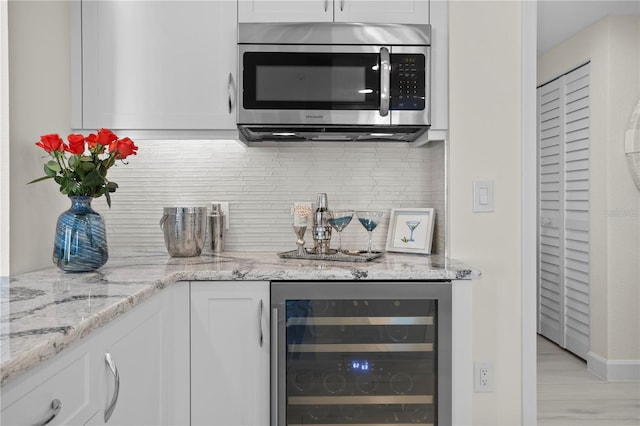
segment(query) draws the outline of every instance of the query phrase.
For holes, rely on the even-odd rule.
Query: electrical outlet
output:
[[[212,201],[211,204],[219,204],[221,209],[224,216],[224,223],[225,231],[229,229],[230,218],[229,211],[229,202],[226,202]]]
[[[493,361],[475,361],[474,364],[474,392],[494,392],[494,365]]]

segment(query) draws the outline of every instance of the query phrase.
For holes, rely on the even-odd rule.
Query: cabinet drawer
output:
[[[92,358],[90,352],[82,345],[69,352],[65,351],[60,358],[54,357],[23,377],[17,378],[15,382],[11,382],[2,388],[2,410],[0,414],[0,423],[4,425],[27,425],[40,424],[53,415],[54,411],[52,404],[54,400],[59,401],[59,410],[48,425],[66,425],[83,424],[97,411],[98,407],[93,407],[91,399],[90,378]]]

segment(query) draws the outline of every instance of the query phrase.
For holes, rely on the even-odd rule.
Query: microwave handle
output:
[[[391,69],[390,62],[390,57],[389,50],[385,47],[380,48],[380,65],[381,69],[380,86],[380,105],[379,114],[383,117],[387,116],[389,112],[390,92]]]

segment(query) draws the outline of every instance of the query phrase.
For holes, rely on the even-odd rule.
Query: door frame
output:
[[[522,50],[521,73],[522,82],[521,105],[522,122],[521,129],[521,192],[522,196],[521,217],[521,301],[522,323],[522,345],[521,360],[522,382],[521,396],[523,425],[537,425],[537,349],[536,345],[537,325],[537,213],[537,187],[536,96],[537,68],[537,0],[522,2],[521,35]]]

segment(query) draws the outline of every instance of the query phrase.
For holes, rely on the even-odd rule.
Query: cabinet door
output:
[[[99,409],[94,390],[90,385],[97,375],[97,366],[95,362],[95,354],[98,348],[91,337],[71,347],[2,387],[2,409],[0,413],[0,423],[4,425],[44,424],[47,419],[49,425],[82,425]]]
[[[163,399],[162,388],[164,384],[164,378],[162,337],[163,333],[162,306],[159,299],[153,298],[144,302],[126,315],[108,326],[102,334],[101,372],[102,382],[102,404],[106,413],[113,406],[112,415],[105,424],[122,425],[156,425],[165,424],[163,413]],[[117,372],[118,380],[106,361],[107,353]]]
[[[334,0],[335,22],[353,22],[386,23],[429,24],[429,0]]]
[[[247,23],[254,22],[333,22],[333,0],[300,0],[296,1],[286,0],[239,0],[238,5],[238,18],[239,22]]]
[[[131,311],[107,326],[95,337],[99,340],[95,366],[99,373],[94,386],[101,410],[85,424],[90,425],[189,425],[189,282],[180,282],[145,301]],[[105,360],[108,352],[118,377],[118,390],[115,389],[116,378]],[[112,405],[111,416],[105,420],[105,413],[109,412]]]
[[[82,4],[82,127],[88,129],[96,128],[161,130],[236,129],[235,95],[236,75],[237,5],[235,1],[102,1],[84,0]]]
[[[269,425],[269,283],[265,282],[191,282],[191,424],[196,425]]]

